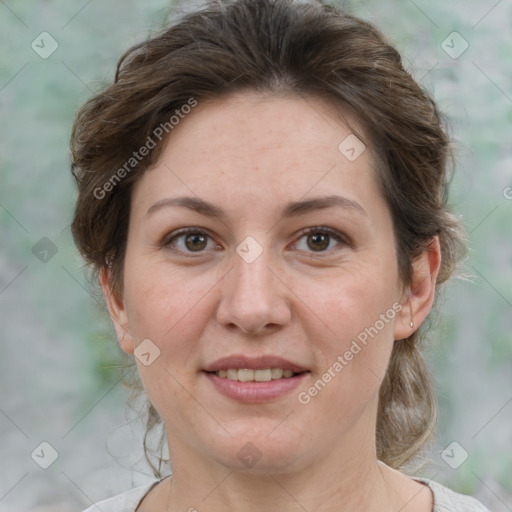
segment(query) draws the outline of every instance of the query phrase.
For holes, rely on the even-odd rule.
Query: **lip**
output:
[[[284,396],[297,388],[310,372],[306,371],[290,378],[277,379],[265,382],[242,382],[225,378],[219,377],[213,373],[208,373],[205,371],[202,372],[218,392],[231,399],[244,403],[259,403],[277,399]],[[283,366],[274,366],[278,368]]]
[[[255,370],[259,369],[276,368],[281,368],[285,370],[289,370],[295,373],[306,372],[308,369],[290,361],[280,357],[272,355],[265,355],[257,357],[250,357],[240,354],[235,354],[235,355],[224,357],[219,359],[203,368],[203,371],[208,372],[215,372],[220,370],[237,369],[251,369]]]

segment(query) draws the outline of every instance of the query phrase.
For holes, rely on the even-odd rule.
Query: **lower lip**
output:
[[[309,372],[304,372],[293,377],[273,380],[264,382],[243,382],[219,377],[213,373],[203,372],[209,380],[221,394],[229,398],[245,403],[259,403],[279,398],[289,393],[297,388]]]

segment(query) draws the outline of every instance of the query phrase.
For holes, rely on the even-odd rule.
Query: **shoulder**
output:
[[[450,489],[435,481],[424,478],[417,478],[413,478],[422,482],[429,486],[432,491],[434,498],[434,508],[433,512],[491,512],[484,505],[471,496],[460,494]]]
[[[134,512],[142,500],[150,490],[154,486],[159,482],[156,481],[130,490],[126,492],[99,502],[95,504],[83,511],[84,512]]]

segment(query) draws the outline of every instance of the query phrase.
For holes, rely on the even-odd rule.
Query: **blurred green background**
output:
[[[165,0],[135,1],[0,0],[0,158],[0,511],[71,511],[153,479],[141,451],[141,425],[134,420],[137,414],[126,409],[127,391],[120,382],[122,359],[100,298],[90,291],[82,261],[73,245],[69,229],[76,192],[69,170],[69,138],[73,115],[81,104],[113,77],[117,59],[126,48],[160,29],[173,8],[190,9],[198,2],[174,3]],[[432,463],[423,474],[463,493],[473,494],[494,511],[512,510],[512,189],[512,134],[512,3],[508,1],[453,1],[372,0],[342,3],[349,11],[375,23],[399,49],[410,72],[432,93],[449,120],[457,143],[457,168],[449,199],[455,213],[462,215],[471,240],[466,269],[474,278],[454,281],[446,290],[442,308],[444,314],[432,334],[427,356],[434,370],[440,405],[440,422],[436,447],[427,455]],[[468,459],[454,470],[440,455],[454,441],[468,453]],[[59,458],[46,470],[36,464],[43,440],[51,444]],[[467,42],[468,48],[454,59]]]

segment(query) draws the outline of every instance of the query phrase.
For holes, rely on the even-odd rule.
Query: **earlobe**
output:
[[[105,268],[101,268],[99,277],[100,283],[103,293],[116,334],[120,347],[126,354],[133,354],[134,350],[134,346],[133,339],[130,333],[124,302],[122,297],[118,297],[116,293],[112,290],[110,285],[111,281],[110,271]]]
[[[407,294],[402,305],[402,309],[395,325],[394,339],[398,340],[407,338],[421,325],[431,310],[435,297],[436,282],[440,267],[441,261],[441,250],[438,236],[435,236],[430,243],[425,251],[413,262],[413,277]],[[413,327],[410,326],[412,321]]]

